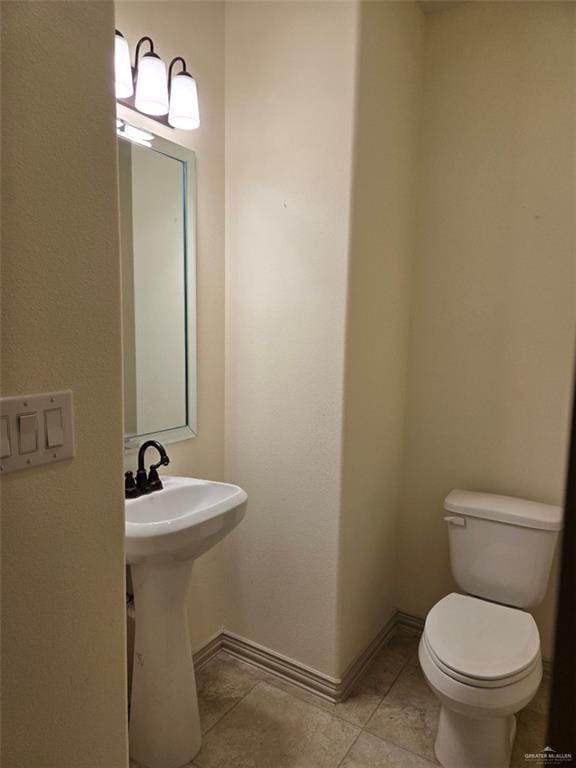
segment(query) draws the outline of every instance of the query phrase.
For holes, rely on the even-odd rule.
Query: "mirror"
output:
[[[196,318],[195,253],[195,157],[192,152],[164,139],[148,134],[149,140],[131,139],[118,133],[120,226],[123,297],[125,447],[134,449],[144,439],[155,438],[164,443],[194,437],[196,432]]]

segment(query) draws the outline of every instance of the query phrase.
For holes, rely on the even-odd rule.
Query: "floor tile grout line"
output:
[[[256,687],[262,683],[269,685],[274,685],[266,680],[257,680],[254,686],[217,720],[206,732],[202,734],[203,738],[209,732],[238,706]],[[334,768],[341,768],[343,762],[356,742],[363,732],[362,726],[345,721],[341,718],[335,718],[357,729],[357,732],[345,753]],[[306,703],[289,692],[279,688],[278,690],[287,695],[290,699],[294,699],[297,703]],[[193,763],[190,764],[190,768],[203,768],[202,764],[198,761],[198,756],[196,756]],[[333,714],[318,706],[312,705],[321,711],[325,714]]]
[[[436,765],[434,764],[429,757],[415,751],[404,745],[399,744],[395,741],[393,737],[388,737],[384,739],[377,734],[371,731],[366,729],[362,729],[362,732],[365,732],[374,737],[382,741],[386,742],[419,758],[428,762],[432,765]],[[434,761],[436,758],[434,755]],[[437,765],[441,765],[436,762]]]
[[[211,732],[216,725],[225,717],[235,709],[238,704],[242,702],[247,695],[252,692],[259,683],[260,682],[256,682],[250,689],[247,693],[240,697],[239,697],[237,701],[233,703],[231,707],[224,711],[221,715],[202,735],[204,736]]]
[[[358,731],[342,758],[334,768],[339,768],[344,760],[363,731],[363,726],[353,723],[338,716],[315,703],[302,700],[292,693],[279,687],[276,688],[298,703],[308,703],[325,714],[329,714],[342,722],[355,727]],[[212,729],[228,715],[259,685],[263,682],[274,687],[274,680],[256,680],[254,685],[237,701],[216,720],[201,736],[207,735]],[[202,768],[202,764],[198,763],[198,768]]]
[[[432,766],[442,767],[436,762],[432,762],[429,757],[424,756],[420,753],[415,752],[411,749],[403,745],[398,744],[392,740],[387,738],[385,739],[377,734],[373,733],[373,732],[362,729],[361,733],[365,733],[381,742],[392,746],[410,754],[428,763]]]
[[[367,720],[362,727],[362,730],[365,730],[369,724],[384,701],[390,693],[403,672],[407,667],[409,662],[409,658],[403,665],[400,669],[385,693],[379,700],[377,705],[371,713]]]
[[[427,762],[432,766],[435,765],[428,758],[421,754],[417,753],[403,745],[398,744],[392,739],[385,739],[369,730],[368,727],[370,723],[380,706],[390,693],[404,671],[410,664],[410,657],[408,657],[394,678],[385,694],[379,699],[378,703],[372,712],[370,716],[364,725],[360,726],[360,732],[356,738],[354,743],[359,739],[361,735],[365,733],[383,742],[387,742],[395,747],[405,751]],[[346,754],[352,749],[353,743]]]
[[[239,697],[237,701],[233,703],[231,707],[223,712],[214,722],[213,724],[202,733],[202,737],[206,736],[213,728],[237,706],[242,701],[247,697],[262,680],[256,680],[247,692],[240,697]]]
[[[315,702],[313,692],[308,692],[312,700],[299,698],[296,694],[275,685],[276,680],[273,675],[260,679],[254,680],[254,684],[228,709],[222,713],[214,723],[203,733],[202,737],[207,735],[226,717],[259,685],[263,682],[276,688],[286,694],[289,698],[299,702],[304,702],[323,712],[332,716],[336,719],[358,729],[357,735],[336,767],[339,768],[356,742],[364,731],[383,742],[382,738],[366,729],[384,700],[390,693],[404,670],[409,666],[412,655],[408,655],[402,664],[385,693],[379,698],[377,703],[367,720],[363,725],[351,721],[336,713],[336,704],[332,704],[332,709],[328,709]],[[428,759],[403,746],[390,741],[394,746],[404,750],[422,759]],[[220,654],[218,654],[208,664],[216,660]],[[199,762],[197,768],[203,768]],[[244,666],[242,660],[237,660]]]
[[[202,739],[219,723],[228,715],[253,691],[262,681],[258,680],[250,689],[250,690],[236,701],[231,708],[226,711],[217,721],[213,723],[207,731],[202,734]],[[202,763],[198,763],[198,768],[203,768],[201,764]],[[195,762],[197,762],[198,754],[194,759]]]
[[[298,695],[298,691],[306,692],[293,685],[295,693],[275,685],[274,682],[281,682],[272,675],[248,680],[249,689],[239,696],[229,709],[222,713],[218,718],[203,735],[207,735],[217,724],[221,722],[263,682],[264,687],[270,686],[282,692],[290,701],[311,706],[316,710],[323,711],[325,715],[341,722],[345,722],[353,731],[348,734],[351,739],[349,746],[342,745],[345,749],[341,757],[333,754],[333,758],[337,761],[331,768],[342,768],[361,738],[365,736],[375,740],[376,744],[380,743],[405,754],[405,760],[410,755],[422,762],[422,768],[439,768],[434,752],[427,754],[416,751],[394,735],[383,734],[370,730],[370,725],[376,712],[380,707],[385,699],[391,695],[403,673],[418,674],[422,677],[418,663],[412,663],[414,659],[414,653],[410,653],[405,660],[398,659],[399,665],[389,684],[386,689],[386,693],[378,697],[378,702],[364,725],[348,720],[316,702],[310,700],[314,695],[303,698]],[[185,768],[205,768],[206,764],[203,760],[199,763],[196,758]],[[526,706],[525,711],[539,718],[546,717],[541,713]],[[428,741],[424,745],[428,751],[431,745]],[[345,734],[347,730],[343,729],[341,733]],[[234,768],[231,764],[226,768]],[[276,768],[270,765],[266,768]]]
[[[384,739],[368,729],[371,720],[372,720],[378,709],[384,700],[391,692],[394,686],[397,682],[403,671],[410,666],[409,661],[410,657],[409,657],[394,680],[384,697],[372,714],[366,724],[362,728],[362,732],[365,732],[373,736],[381,741],[385,741],[419,758],[427,761],[432,765],[436,765],[428,757],[416,752],[409,748],[396,742],[391,738]]]
[[[278,678],[278,682],[285,682],[297,689],[309,694],[311,700],[307,699],[300,699],[296,694],[291,692],[276,684],[277,681],[273,674],[267,682],[271,685],[286,693],[291,697],[299,701],[304,701],[317,709],[326,712],[330,712],[336,719],[364,730],[384,700],[390,693],[402,673],[410,664],[411,654],[405,660],[384,694],[379,698],[377,703],[373,710],[364,724],[360,724],[356,721],[347,718],[343,715],[337,713],[336,707],[346,702],[330,703],[333,708],[332,710],[321,706],[321,704],[313,700],[315,695],[314,693],[305,689],[300,689],[292,683]],[[367,669],[361,680],[369,673]]]
[[[362,734],[364,729],[360,728],[360,729],[344,754],[341,759],[335,767],[336,768],[341,768],[341,767],[354,746]]]

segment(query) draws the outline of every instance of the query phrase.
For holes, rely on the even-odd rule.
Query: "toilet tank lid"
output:
[[[562,507],[550,505],[504,496],[480,492],[457,490],[452,490],[445,499],[444,506],[446,510],[465,516],[476,517],[524,527],[555,531],[560,530],[562,525]]]

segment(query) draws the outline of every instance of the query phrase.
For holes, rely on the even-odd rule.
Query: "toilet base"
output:
[[[444,768],[509,768],[512,748],[516,732],[516,719],[514,715],[494,718],[471,718],[448,709],[443,705],[441,709],[435,747],[436,758]]]

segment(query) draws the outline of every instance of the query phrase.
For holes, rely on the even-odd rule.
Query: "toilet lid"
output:
[[[531,615],[522,611],[469,596],[452,593],[441,600],[432,608],[427,617],[424,632],[428,645],[440,662],[448,668],[470,680],[485,681],[507,679],[532,666],[539,656],[540,646],[538,629]]]

